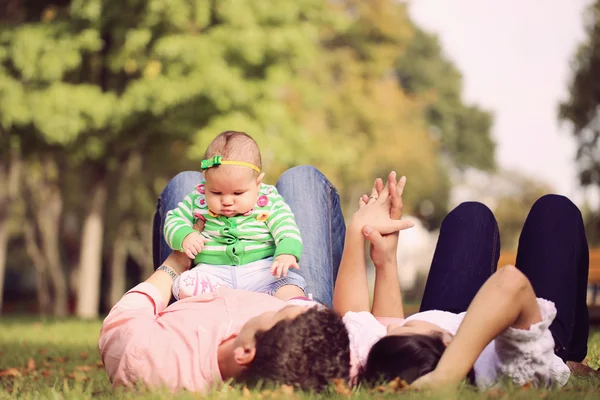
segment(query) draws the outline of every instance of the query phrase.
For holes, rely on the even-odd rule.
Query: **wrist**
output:
[[[388,277],[389,276],[397,276],[398,267],[397,263],[395,259],[391,259],[383,262],[373,262],[374,266],[376,269],[378,274]]]
[[[157,268],[157,271],[161,271],[166,273],[172,278],[173,282],[181,273],[177,271],[171,267],[165,264],[163,264]]]

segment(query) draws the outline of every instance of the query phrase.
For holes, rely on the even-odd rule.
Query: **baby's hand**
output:
[[[197,254],[201,252],[207,239],[203,237],[200,233],[196,232],[192,232],[184,238],[182,246],[183,247],[183,251],[189,258],[193,260]]]
[[[295,256],[287,254],[282,254],[276,257],[275,257],[271,266],[271,272],[273,276],[277,276],[279,279],[281,276],[286,277],[289,269],[292,268],[299,269],[299,266],[296,260]]]

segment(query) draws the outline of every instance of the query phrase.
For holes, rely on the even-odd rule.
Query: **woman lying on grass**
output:
[[[397,234],[382,235],[374,227],[365,226],[361,235],[347,236],[346,247],[354,249],[354,253],[347,252],[340,267],[334,295],[334,308],[343,315],[350,332],[351,343],[361,343],[361,361],[360,381],[369,384],[398,377],[417,387],[435,387],[457,384],[467,377],[481,388],[488,387],[506,378],[519,385],[530,383],[539,386],[563,386],[571,375],[565,361],[581,361],[586,357],[589,326],[585,295],[588,270],[588,249],[581,213],[573,203],[563,196],[547,195],[537,201],[530,212],[520,237],[516,266],[507,266],[496,271],[500,248],[498,227],[492,212],[483,204],[472,202],[461,204],[447,216],[443,222],[421,306],[421,312],[404,319],[396,261]],[[362,196],[360,212],[376,206],[388,211],[388,202],[400,202],[400,206],[392,207],[392,218],[401,218],[401,198],[394,196],[393,183],[389,180],[391,196],[379,180],[370,197]],[[377,269],[372,315],[370,311],[364,259],[365,238],[371,242],[371,256]],[[400,319],[386,326],[373,317],[395,317]]]

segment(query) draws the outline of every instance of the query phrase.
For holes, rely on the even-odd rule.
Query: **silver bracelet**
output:
[[[157,268],[157,272],[159,270],[165,272],[171,276],[173,280],[174,281],[179,275],[171,268],[163,264]]]

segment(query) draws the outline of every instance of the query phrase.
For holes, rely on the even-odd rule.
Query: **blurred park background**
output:
[[[551,2],[489,1],[383,0],[1,0],[0,5],[0,310],[4,315],[25,313],[95,318],[107,312],[123,293],[152,272],[151,226],[157,197],[170,178],[182,170],[198,170],[206,144],[222,130],[242,130],[253,136],[261,147],[267,182],[274,184],[282,171],[297,164],[315,164],[338,187],[347,218],[356,209],[358,196],[369,188],[375,178],[393,169],[409,177],[405,197],[405,213],[419,222],[415,229],[402,234],[399,252],[405,289],[414,289],[430,261],[438,227],[446,212],[462,200],[480,200],[492,207],[499,221],[503,250],[514,250],[528,209],[542,193],[557,192],[567,195],[582,208],[591,246],[600,246],[600,0],[558,0]]]

